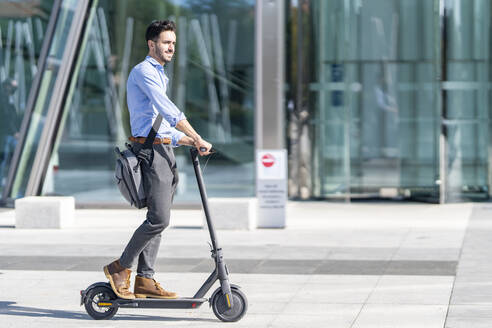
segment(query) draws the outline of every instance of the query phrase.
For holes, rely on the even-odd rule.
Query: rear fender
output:
[[[96,282],[87,287],[85,290],[81,290],[80,295],[81,293],[81,301],[80,305],[82,305],[85,303],[86,297],[86,296],[90,290],[96,287],[106,287],[112,290],[110,283],[106,282]]]

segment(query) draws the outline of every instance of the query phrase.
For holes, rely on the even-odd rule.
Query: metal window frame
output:
[[[447,116],[446,105],[446,100],[447,94],[446,90],[442,87],[442,83],[447,80],[447,41],[446,43],[447,34],[446,7],[445,0],[438,0],[439,28],[438,41],[440,53],[435,57],[440,59],[440,66],[438,62],[436,67],[440,67],[440,71],[437,78],[437,82],[439,83],[439,94],[437,107],[439,112],[439,129],[440,133],[439,138],[439,179],[440,183],[439,188],[439,203],[442,204],[446,203],[447,185],[447,128],[444,122]]]

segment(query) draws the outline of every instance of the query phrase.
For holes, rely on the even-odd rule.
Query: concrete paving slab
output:
[[[463,241],[464,236],[463,231],[457,231],[445,229],[445,230],[436,231],[425,229],[418,228],[420,229],[414,229],[406,236],[404,241],[401,245],[401,247],[406,248],[461,248]]]
[[[308,246],[270,246],[268,251],[268,258],[271,259],[287,259],[285,260],[294,259],[319,260],[326,259],[333,248],[328,247]],[[258,259],[258,252],[250,255],[254,256],[255,254]]]
[[[390,275],[434,275],[438,276],[443,275],[452,275],[454,276],[456,272],[457,262],[453,261],[423,261],[393,260],[389,262],[385,272],[385,274]]]
[[[433,328],[443,328],[445,319],[447,307],[446,305],[411,305],[379,304],[366,304],[362,309],[352,328],[414,328],[418,327]]]
[[[490,327],[492,322],[492,305],[451,305],[449,309],[449,314],[447,318],[445,328],[483,328]]]
[[[492,255],[492,220],[491,222],[492,206],[489,204],[477,204],[473,209],[464,240],[459,264],[457,269],[457,273],[445,327],[492,327],[492,317],[490,317],[492,302],[492,282],[491,278],[492,266],[490,262]]]
[[[360,309],[361,305],[345,305],[323,304],[313,304],[311,310],[307,304],[297,306],[293,304],[284,311],[289,312],[277,317],[272,323],[270,327],[290,327],[294,328],[303,327],[317,327],[350,328],[353,318],[356,316]],[[301,313],[295,310],[304,310],[308,312]],[[312,310],[318,310],[318,312],[313,315]]]
[[[364,304],[367,300],[374,289],[378,278],[378,276],[367,276],[370,278],[365,280],[355,279],[347,279],[343,276],[336,276],[331,283],[326,283],[322,284],[318,283],[306,283],[301,290],[299,290],[295,296],[295,302],[312,304],[318,302],[328,304]]]
[[[372,260],[387,261],[393,258],[394,254],[399,248],[393,247],[386,248],[378,247],[333,247],[328,254],[326,258],[333,260]]]
[[[314,273],[319,274],[354,274],[361,275],[359,274],[376,275],[382,275],[385,271],[390,261],[381,261],[359,260],[330,260],[322,263],[317,269]]]
[[[451,292],[453,287],[454,277],[440,276],[431,277],[427,276],[395,276],[383,275],[366,303],[372,304],[407,304],[430,305],[448,305]]]
[[[473,277],[463,278],[457,279],[453,291],[453,296],[450,304],[463,305],[469,304],[480,305],[492,305],[492,281],[489,280],[491,275],[489,271],[489,276],[479,277]]]
[[[397,250],[392,258],[394,260],[418,260],[422,261],[439,259],[441,261],[453,261],[455,262],[459,260],[461,249],[460,247],[450,248],[412,248],[402,247]]]
[[[489,318],[473,318],[461,317],[459,318],[449,318],[446,323],[444,327],[447,328],[490,328],[492,320]]]

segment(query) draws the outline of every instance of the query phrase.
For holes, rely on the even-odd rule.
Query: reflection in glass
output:
[[[0,112],[0,195],[5,185],[13,153],[19,138],[19,132],[30,88],[34,77],[37,72],[37,63],[53,1],[41,1],[34,4],[30,1],[0,1]]]
[[[353,0],[305,1],[311,6],[307,15],[312,15],[312,25],[314,47],[312,77],[309,84],[310,98],[314,108],[311,128],[314,134],[314,160],[317,164],[313,173],[313,195],[319,197],[418,197],[423,195],[435,199],[438,195],[438,135],[435,76],[436,72],[434,2],[425,0],[407,1],[379,0],[363,1]]]
[[[39,91],[29,124],[26,138],[23,146],[19,164],[17,168],[11,193],[11,198],[18,198],[23,196],[27,185],[37,148],[40,142],[40,137],[44,126],[49,103],[53,92],[58,92],[61,90],[53,90],[54,85],[57,77],[60,65],[68,40],[68,34],[77,4],[77,0],[63,0],[59,15],[55,26],[53,38],[48,53],[46,68],[44,72],[40,72],[42,76]]]
[[[53,153],[43,188],[43,194],[74,195],[79,203],[124,203],[113,182],[114,156],[113,149],[116,145],[123,147],[130,133],[126,100],[126,80],[131,68],[144,59],[148,51],[145,39],[145,29],[152,20],[170,18],[177,22],[177,44],[175,60],[166,68],[166,73],[171,80],[168,95],[186,115],[197,131],[206,139],[211,141],[222,153],[214,156],[205,168],[205,178],[210,196],[251,196],[254,190],[253,117],[254,27],[254,1],[247,0],[221,1],[182,1],[178,4],[174,1],[149,1],[143,7],[140,0],[114,1],[98,1],[96,13],[91,24],[87,41],[82,49],[65,110],[58,141]],[[176,202],[196,202],[199,198],[187,148],[179,146],[176,150],[180,180]]]
[[[491,105],[490,90],[490,30],[491,26],[490,13],[492,8],[490,1],[470,0],[471,1],[456,0],[452,1],[446,0],[446,29],[447,33],[446,72],[447,81],[442,84],[445,94],[445,101],[443,110],[445,119],[444,123],[447,135],[446,144],[446,202],[461,201],[467,199],[481,200],[489,198],[489,142],[489,118]]]

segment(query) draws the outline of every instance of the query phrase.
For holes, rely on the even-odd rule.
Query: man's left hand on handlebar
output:
[[[209,155],[213,145],[204,140],[200,138],[196,141],[192,138],[187,136],[183,136],[178,142],[178,144],[182,145],[193,146],[191,147],[196,147],[198,151],[201,156]],[[203,153],[199,148],[203,148],[208,149],[204,152]]]
[[[202,156],[209,155],[212,147],[212,144],[200,138],[201,139],[195,140],[194,145],[197,149],[200,155]],[[205,150],[207,151],[202,151],[203,148],[207,149]]]

